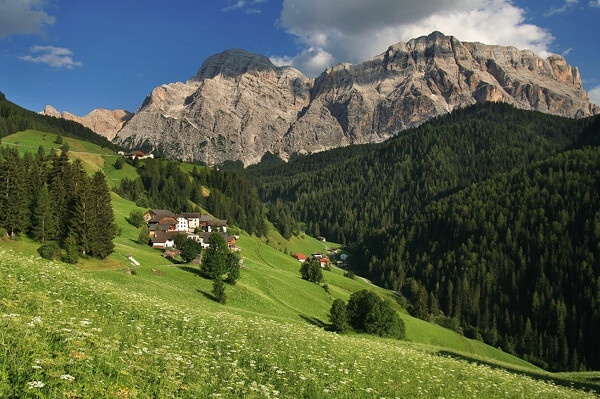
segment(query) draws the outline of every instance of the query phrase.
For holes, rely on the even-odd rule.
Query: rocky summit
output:
[[[418,125],[431,118],[477,102],[502,101],[520,108],[576,118],[584,117],[600,113],[600,107],[590,103],[587,93],[583,90],[578,69],[567,64],[563,57],[554,55],[544,59],[527,50],[477,43],[462,42],[453,37],[435,33],[391,46],[384,53],[359,64],[340,64],[328,69],[316,78],[308,78],[292,67],[275,67],[267,57],[235,49],[209,57],[196,75],[185,83],[178,82],[155,88],[135,114],[116,135],[113,142],[132,148],[155,149],[170,158],[216,164],[228,160],[240,160],[246,165],[258,162],[267,150],[285,158],[294,153],[315,152],[351,144],[380,142],[407,128]]]
[[[125,110],[117,110],[95,109],[85,116],[81,117],[65,111],[62,114],[48,104],[40,114],[75,121],[85,126],[97,134],[105,137],[109,140],[112,140],[116,134],[133,115],[133,114]]]

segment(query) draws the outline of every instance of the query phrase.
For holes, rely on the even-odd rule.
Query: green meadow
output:
[[[210,280],[204,278],[197,266],[174,263],[162,257],[161,251],[135,243],[139,231],[125,220],[132,210],[145,210],[113,193],[112,198],[115,220],[121,232],[115,240],[115,251],[105,260],[81,260],[76,266],[37,257],[38,244],[25,237],[15,241],[0,241],[0,397],[38,398],[157,397],[305,398],[486,397],[569,397],[595,397],[600,373],[548,373],[516,357],[436,325],[409,316],[392,293],[361,280],[344,277],[344,270],[323,271],[325,287],[300,279],[300,263],[290,255],[294,252],[322,252],[336,243],[324,243],[304,234],[287,241],[273,229],[263,239],[240,232],[238,242],[244,266],[236,286],[226,285],[227,302],[224,306],[212,300]],[[374,290],[397,309],[406,325],[407,340],[401,341],[351,333],[341,335],[327,331],[329,308],[336,297],[347,301],[351,293],[364,289]],[[115,155],[99,147],[65,137],[74,156],[95,155],[89,162],[117,180],[120,172],[134,178],[135,169],[114,171]],[[21,151],[61,147],[53,142],[57,136],[38,132],[23,132],[2,139],[2,143],[18,145]],[[127,255],[134,257],[141,266],[133,266]]]

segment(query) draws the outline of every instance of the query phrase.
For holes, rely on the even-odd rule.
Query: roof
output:
[[[322,258],[318,260],[320,261],[319,262],[323,263],[330,262],[330,259],[326,258]]]
[[[226,233],[216,232],[203,232],[198,235],[203,239],[204,242],[208,242],[209,239],[212,234],[220,234],[226,241],[227,242],[231,242],[236,240],[236,237],[231,235],[227,235]]]
[[[148,222],[153,223],[155,223],[166,217],[170,217],[171,218],[175,217],[175,214],[169,210],[161,209],[151,209],[146,212],[146,214],[150,214],[152,216],[150,220],[148,220]]]
[[[152,243],[163,243],[167,241],[168,240],[173,240],[176,234],[179,234],[176,232],[171,232],[157,231],[154,236],[152,240]]]
[[[298,259],[305,259],[307,258],[306,255],[305,255],[301,253],[294,253],[292,256]]]
[[[161,225],[175,225],[177,224],[177,220],[172,217],[165,217],[161,219],[160,219],[158,223]]]
[[[227,225],[227,220],[221,220],[213,219],[207,221],[207,225],[218,226],[223,226]]]
[[[195,218],[201,218],[202,214],[198,212],[192,212],[188,213],[182,213],[179,215],[177,216],[183,217],[188,219]]]

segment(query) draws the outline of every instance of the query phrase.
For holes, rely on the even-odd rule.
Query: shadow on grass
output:
[[[196,291],[201,294],[206,298],[213,301],[217,302],[217,298],[215,297],[211,294],[205,291],[198,289]]]
[[[192,267],[188,266],[178,266],[178,268],[182,270],[187,272],[192,273],[202,278],[207,279],[211,279],[211,277],[206,274],[199,268]]]
[[[330,328],[330,326],[319,319],[302,314],[299,314],[300,317],[307,322],[318,327],[326,329]]]
[[[595,382],[590,382],[580,381],[554,376],[551,374],[547,375],[533,371],[529,371],[496,364],[449,351],[437,351],[438,354],[460,360],[466,361],[470,363],[487,366],[493,369],[502,369],[510,372],[527,376],[533,379],[555,383],[553,384],[581,390],[590,391],[597,395],[600,391],[600,384]]]

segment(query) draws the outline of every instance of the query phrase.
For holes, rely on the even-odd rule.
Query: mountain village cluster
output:
[[[169,210],[159,209],[149,209],[143,216],[147,224],[149,235],[151,238],[152,247],[163,249],[171,249],[175,247],[175,236],[178,234],[184,234],[189,238],[199,243],[202,249],[208,248],[209,244],[209,239],[212,234],[221,234],[227,243],[229,249],[233,251],[238,251],[241,249],[236,246],[236,236],[227,234],[227,220],[214,219],[209,215],[203,214],[196,212],[175,214]]]

